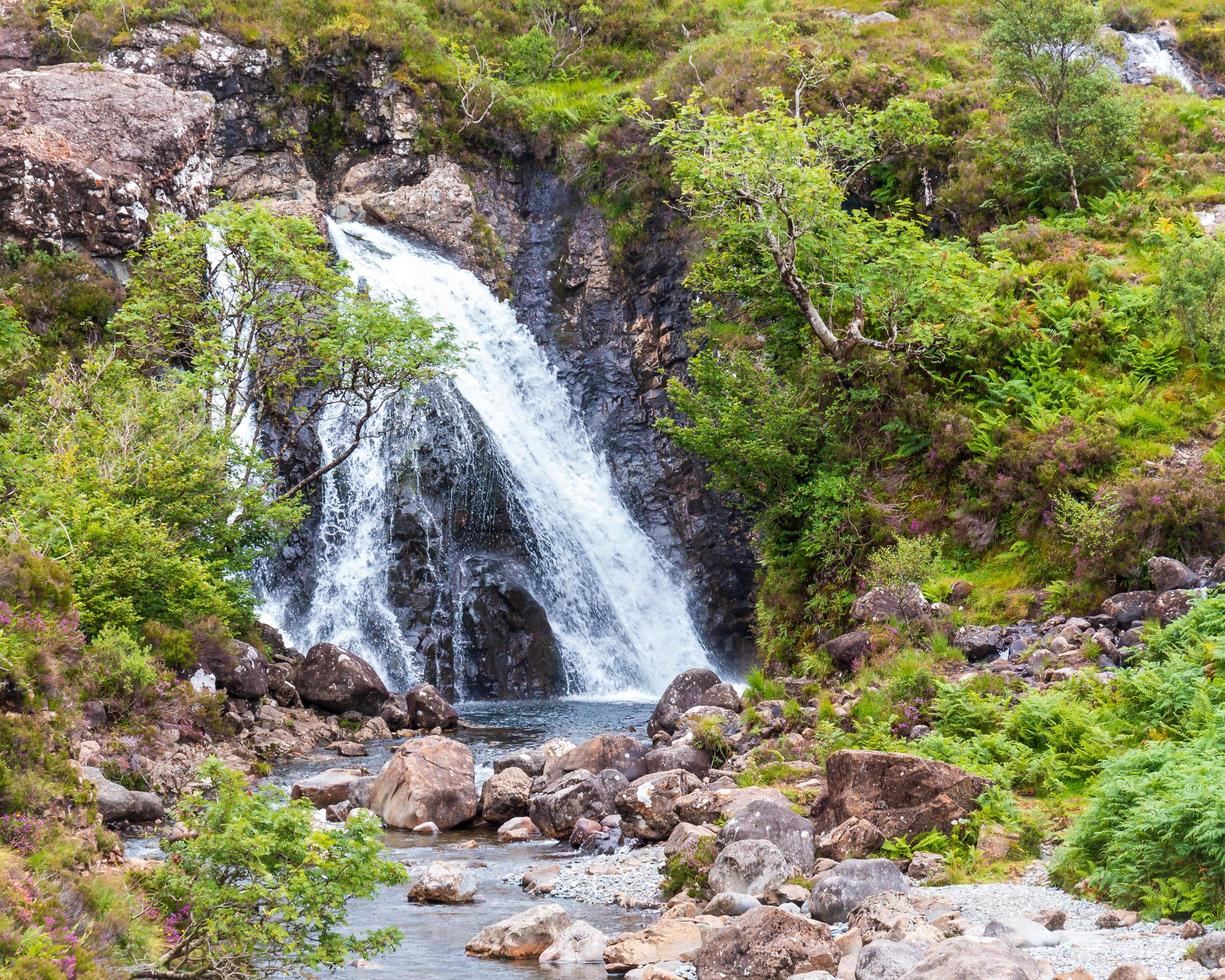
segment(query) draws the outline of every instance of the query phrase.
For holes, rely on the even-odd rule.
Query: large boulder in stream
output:
[[[622,829],[627,835],[641,839],[654,841],[666,839],[680,821],[677,812],[677,800],[701,786],[701,780],[685,769],[672,769],[645,775],[626,786],[616,797],[617,810],[622,818]]]
[[[553,780],[564,774],[581,770],[600,772],[606,769],[614,769],[631,781],[638,778],[646,773],[647,747],[629,734],[600,734],[584,742],[547,764],[545,771],[546,778]]]
[[[510,959],[536,958],[553,945],[571,924],[569,916],[561,906],[554,904],[545,904],[535,906],[485,927],[467,943],[466,952],[471,956]]]
[[[459,721],[458,711],[429,683],[415,686],[405,692],[405,710],[411,728],[426,730],[437,728],[445,730],[455,728]]]
[[[360,657],[331,643],[320,643],[310,648],[305,658],[295,670],[293,684],[304,703],[338,714],[354,710],[366,715],[376,715],[389,697],[389,692],[373,667]]]
[[[511,767],[493,774],[484,782],[481,794],[481,814],[486,821],[500,825],[510,819],[527,813],[531,787],[531,778],[519,768]]]
[[[698,705],[701,701],[702,695],[709,689],[720,683],[718,676],[712,671],[706,668],[694,668],[685,671],[675,677],[665,690],[647,724],[647,733],[652,737],[659,732],[674,733],[676,726],[676,722],[684,712]]]
[[[410,830],[431,822],[440,830],[446,830],[472,820],[478,814],[474,761],[471,751],[459,742],[440,736],[426,736],[410,740],[400,747],[379,773],[371,788],[368,807],[390,827]]]

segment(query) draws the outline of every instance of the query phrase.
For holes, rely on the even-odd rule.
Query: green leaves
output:
[[[183,798],[176,815],[195,835],[169,847],[168,859],[143,881],[154,905],[166,919],[167,947],[156,967],[159,975],[281,976],[304,977],[313,969],[341,966],[354,956],[373,957],[395,947],[401,936],[391,927],[352,935],[344,930],[348,900],[371,897],[379,887],[403,883],[408,875],[401,865],[382,856],[381,827],[371,814],[356,814],[343,826],[316,827],[312,805],[306,800],[286,801],[282,792],[270,787],[248,788],[243,777],[211,758],[199,774],[213,784],[215,800],[198,795]]]

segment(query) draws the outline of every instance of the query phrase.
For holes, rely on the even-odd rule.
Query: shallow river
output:
[[[467,860],[484,864],[476,869],[479,901],[462,906],[421,906],[408,903],[404,885],[387,889],[369,901],[352,903],[351,924],[356,930],[395,925],[405,936],[399,950],[377,961],[381,970],[353,967],[334,975],[353,978],[391,977],[427,980],[476,980],[548,976],[564,980],[584,980],[606,977],[602,967],[543,968],[533,961],[525,964],[471,959],[464,954],[465,943],[485,925],[527,908],[533,902],[555,902],[567,908],[572,918],[582,918],[608,934],[640,928],[651,916],[618,908],[529,895],[517,883],[517,877],[532,863],[557,863],[574,857],[569,848],[552,843],[498,844],[490,827],[445,833],[434,837],[390,831],[385,837],[391,855],[415,868],[436,859]],[[531,747],[558,735],[578,742],[599,733],[633,731],[642,736],[654,703],[586,700],[472,703],[457,706],[467,727],[453,735],[471,748],[476,762],[478,786],[491,773],[492,759],[523,747]],[[351,761],[377,772],[393,747],[373,744],[366,759],[339,760],[329,752],[277,770],[270,781],[286,787],[302,776]],[[476,840],[477,848],[456,849],[456,844]],[[515,882],[502,881],[513,873]]]

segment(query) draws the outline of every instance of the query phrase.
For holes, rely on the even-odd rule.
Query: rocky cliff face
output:
[[[384,221],[446,252],[504,294],[547,351],[580,410],[596,446],[606,453],[620,494],[664,555],[692,582],[698,624],[718,658],[732,665],[749,657],[754,567],[745,525],[707,490],[702,470],[658,433],[653,424],[666,409],[665,378],[684,372],[688,298],[682,287],[684,244],[662,219],[642,252],[614,265],[602,217],[578,192],[511,142],[493,163],[466,157],[463,164],[414,149],[429,106],[393,80],[384,59],[355,52],[320,64],[290,66],[270,54],[211,33],[170,24],[139,28],[101,72],[68,65],[21,75],[21,97],[10,97],[23,133],[43,120],[29,93],[42,76],[57,73],[72,84],[50,86],[52,101],[79,98],[88,82],[146,104],[129,107],[113,94],[90,113],[122,164],[142,164],[130,217],[114,205],[92,224],[59,233],[80,238],[96,254],[116,254],[139,240],[151,206],[198,211],[209,180],[235,199],[260,198],[289,213]],[[397,616],[430,680],[444,690],[488,697],[556,694],[561,680],[553,634],[531,590],[530,542],[505,490],[497,456],[475,419],[453,398],[444,412],[438,399],[410,466],[392,488],[390,589]],[[291,603],[306,608],[315,574],[317,527],[310,521],[288,546],[277,574],[292,585]],[[12,166],[11,186],[41,202],[41,212],[0,206],[5,215],[40,214],[45,228],[76,213],[50,170],[25,190]],[[329,99],[316,109],[290,103],[283,83],[291,74],[299,84],[327,85]],[[71,160],[101,158],[93,149],[61,154]],[[119,137],[127,118],[137,119],[129,143]],[[152,118],[176,122],[154,134]],[[109,168],[116,181],[131,169]],[[108,184],[111,201],[123,197]]]

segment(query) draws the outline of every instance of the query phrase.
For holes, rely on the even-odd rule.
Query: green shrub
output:
[[[868,558],[864,580],[871,586],[878,586],[897,591],[912,583],[921,584],[938,573],[942,558],[943,542],[938,536],[922,535],[916,537],[898,538],[893,545],[876,550]]]
[[[156,662],[150,647],[140,643],[127,631],[112,625],[103,627],[86,649],[85,678],[91,689],[112,706],[127,709],[158,680],[158,672]]]

